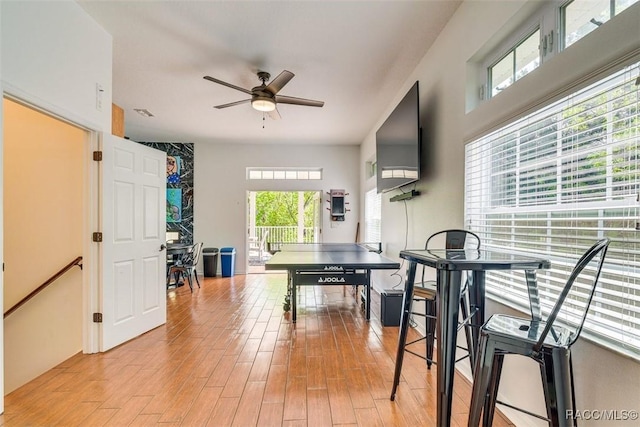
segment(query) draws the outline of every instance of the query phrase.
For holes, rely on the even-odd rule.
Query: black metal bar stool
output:
[[[433,357],[436,325],[437,307],[436,303],[437,289],[435,280],[425,281],[425,268],[423,264],[420,282],[416,282],[413,289],[413,303],[424,303],[424,313],[412,309],[411,316],[424,317],[426,335],[405,344],[405,351],[426,360],[429,370],[434,362]],[[481,243],[480,238],[471,231],[459,229],[449,229],[434,233],[428,238],[425,244],[425,250],[436,248],[452,250],[468,248],[478,250]],[[471,274],[464,281],[461,290],[460,307],[462,318],[458,330],[464,328],[466,333],[467,349],[472,348],[471,335],[468,328],[472,326],[470,322],[475,308],[469,306],[466,293],[467,285],[467,280],[471,280]],[[410,347],[424,340],[426,344],[426,350],[424,354],[413,351]]]
[[[575,412],[575,396],[571,352],[571,347],[581,332],[598,281],[609,243],[609,239],[603,239],[594,244],[578,261],[551,312],[546,321],[539,318],[527,319],[498,314],[491,317],[481,328],[481,334],[474,372],[474,380],[468,426],[478,426],[482,412],[484,427],[491,426],[497,401],[497,395],[504,358],[507,355],[513,354],[526,356],[536,361],[540,367],[547,413],[547,418],[509,405],[509,407],[548,421],[550,426],[575,426],[577,421],[566,415]]]

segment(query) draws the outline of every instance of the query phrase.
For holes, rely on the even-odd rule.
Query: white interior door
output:
[[[166,253],[164,249],[166,226],[166,153],[113,135],[102,134],[102,195],[101,216],[103,239],[101,246],[102,261],[100,299],[102,318],[100,337],[100,351],[105,351],[158,326],[166,323]]]

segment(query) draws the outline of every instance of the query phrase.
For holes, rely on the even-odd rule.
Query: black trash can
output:
[[[218,252],[219,252],[218,248],[203,248],[204,277],[217,277],[217,268]]]

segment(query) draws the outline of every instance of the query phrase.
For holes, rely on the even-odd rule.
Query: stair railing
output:
[[[41,285],[33,291],[4,313],[4,318],[5,318],[15,311],[43,290],[73,267],[77,265],[82,269],[82,256],[79,256],[56,273],[48,279]]]

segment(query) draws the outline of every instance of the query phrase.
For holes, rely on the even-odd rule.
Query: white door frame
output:
[[[99,339],[100,333],[99,324],[93,322],[93,313],[99,312],[99,294],[101,275],[101,245],[92,241],[92,232],[102,230],[100,219],[101,203],[100,192],[100,174],[99,163],[93,160],[93,152],[102,150],[98,131],[92,130],[89,133],[89,140],[85,147],[85,166],[83,175],[85,192],[84,197],[84,229],[83,236],[84,240],[83,249],[83,353],[91,354],[99,352]]]
[[[322,190],[292,190],[273,189],[269,190],[246,190],[247,194],[247,205],[245,211],[247,231],[245,238],[245,258],[245,262],[248,267],[249,261],[249,238],[256,237],[250,233],[255,229],[255,218],[256,194],[262,192],[302,193],[309,192],[313,192],[317,193],[319,199],[318,208],[315,213],[317,221],[318,234],[317,238],[321,241],[322,235],[322,200],[323,194]],[[298,218],[298,235],[301,235],[304,227],[301,223],[301,218],[304,214],[303,210],[303,201],[300,197],[298,200]]]
[[[93,313],[98,311],[99,303],[100,257],[100,248],[98,243],[92,242],[92,232],[100,230],[99,216],[100,206],[100,187],[99,164],[93,160],[93,152],[99,150],[99,134],[102,126],[78,117],[71,117],[68,111],[53,105],[42,105],[42,101],[18,89],[2,83],[2,96],[24,105],[34,110],[50,116],[86,131],[88,136],[84,145],[83,162],[83,254],[82,283],[83,295],[82,299],[83,325],[82,339],[83,343],[83,353],[95,353],[99,351],[99,325],[93,322]],[[4,395],[3,383],[5,379],[2,375],[0,385],[0,398]],[[4,371],[4,359],[0,353],[0,361]],[[0,337],[3,337],[3,324],[0,324]],[[3,196],[0,191],[0,207],[3,203]],[[0,232],[0,243],[3,243],[3,237]],[[3,153],[4,147],[3,143],[0,147]],[[1,224],[4,228],[4,218]]]
[[[0,387],[0,414],[4,413],[4,359],[4,321],[0,323]],[[3,232],[4,228],[4,219],[3,215],[4,209],[4,198],[3,189],[4,184],[3,177],[5,168],[1,167],[2,173],[0,173],[0,255],[0,259],[4,264],[4,254],[3,250],[4,246],[4,236]],[[4,157],[4,115],[3,106],[4,102],[0,102],[0,165],[3,165]],[[3,272],[0,270],[0,306],[4,308],[4,281]],[[0,94],[3,93],[1,78],[0,80]]]
[[[99,273],[98,266],[99,246],[91,241],[91,230],[98,230],[99,194],[98,167],[92,159],[92,152],[98,150],[98,135],[102,126],[78,117],[73,117],[63,108],[53,105],[43,105],[42,100],[4,82],[0,81],[0,92],[2,99],[6,98],[24,105],[32,109],[84,130],[87,132],[87,140],[84,145],[83,162],[83,254],[82,284],[83,294],[82,298],[83,326],[82,338],[83,344],[83,353],[94,353],[98,351],[98,325],[93,323],[92,314],[98,306],[98,297]],[[0,322],[0,388],[0,414],[4,413],[4,372],[5,366],[3,345],[4,335],[4,322]],[[0,210],[0,259],[4,259],[3,247],[4,243],[3,231],[4,227],[4,218]],[[0,122],[0,163],[4,154],[3,127]],[[0,175],[0,209],[4,205],[3,179]],[[0,272],[0,303],[3,303],[4,285],[2,272]],[[4,112],[0,103],[0,119],[4,119]]]

